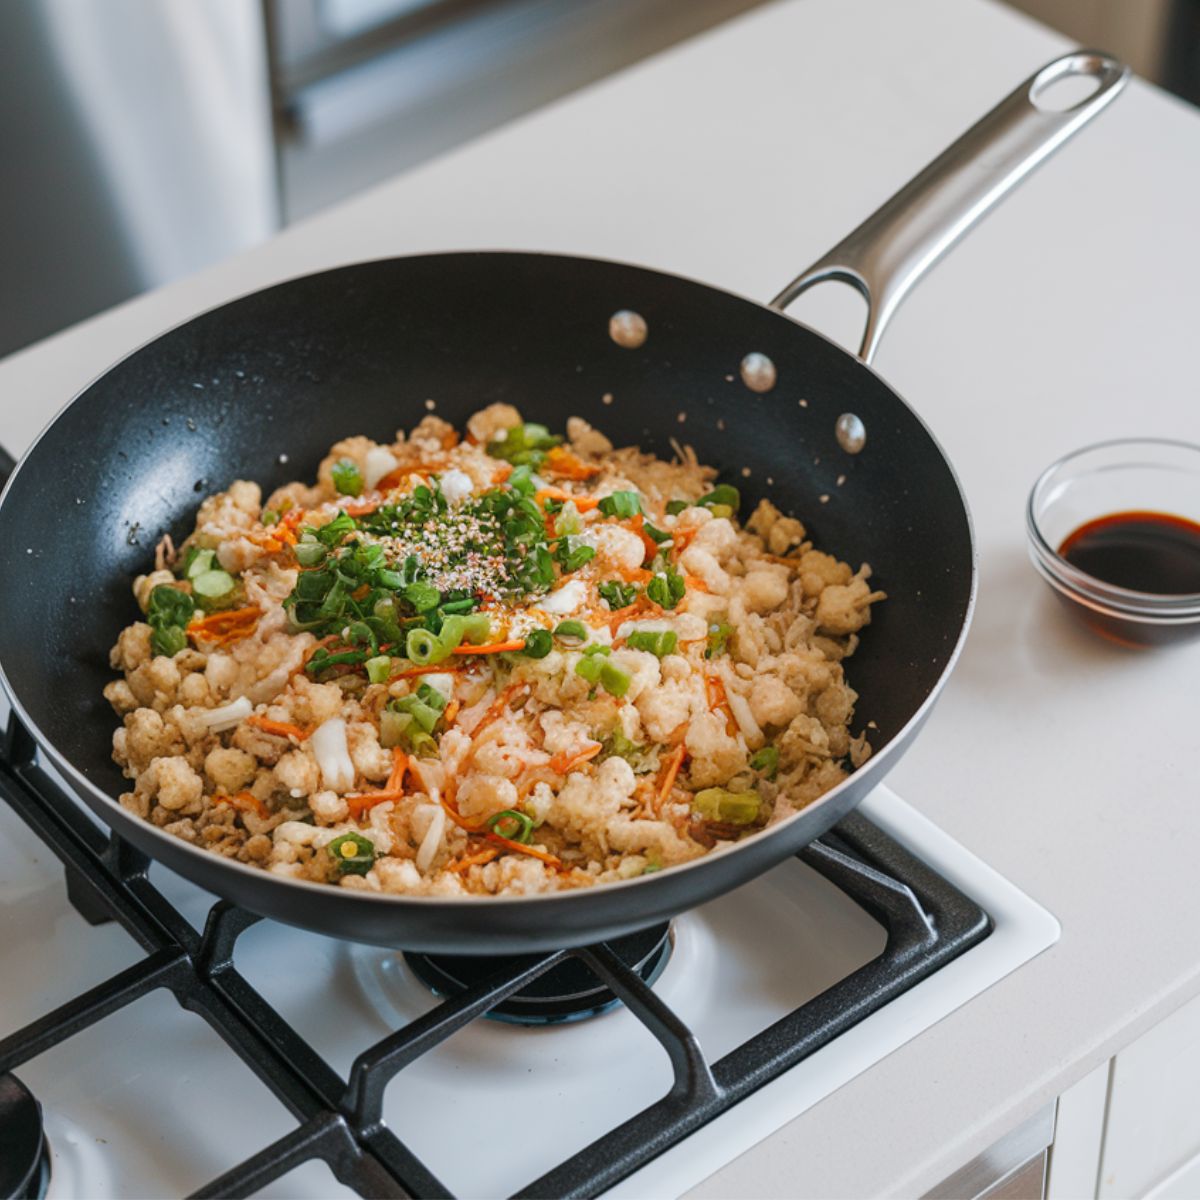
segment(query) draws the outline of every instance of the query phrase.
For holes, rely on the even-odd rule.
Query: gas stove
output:
[[[0,872],[0,1150],[0,1193],[54,1197],[194,1196],[676,1195],[685,1191],[1058,939],[1055,919],[884,787],[819,842],[754,882],[642,935],[578,951],[499,960],[438,959],[339,941],[256,918],[205,893],[107,834],[42,762],[25,730],[11,720],[0,758],[0,836],[10,851]]]

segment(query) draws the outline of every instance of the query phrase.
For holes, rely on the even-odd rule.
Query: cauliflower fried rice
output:
[[[801,523],[764,500],[741,525],[738,493],[681,446],[671,463],[612,443],[578,417],[560,439],[506,405],[493,405],[469,419],[465,437],[433,415],[387,446],[356,436],[335,444],[312,485],[288,484],[264,501],[256,483],[241,481],[202,502],[194,531],[178,549],[164,537],[152,572],[136,579],[133,591],[145,618],[122,630],[110,660],[120,675],[104,692],[123,722],[114,735],[114,757],[132,784],[120,804],[180,839],[280,875],[374,891],[415,895],[516,895],[590,886],[662,870],[734,844],[812,803],[870,756],[866,736],[849,733],[857,697],[842,671],[877,600],[866,564],[857,570],[812,546]]]

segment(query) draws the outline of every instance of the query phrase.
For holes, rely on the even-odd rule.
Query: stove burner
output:
[[[621,1002],[578,958],[571,957],[543,974],[485,1015],[491,1019],[521,1025],[543,1025],[584,1020],[605,1013]],[[506,957],[430,955],[405,952],[404,958],[417,977],[438,996],[453,997],[479,984],[498,971],[514,965],[517,959]],[[673,946],[669,923],[663,923],[607,943],[610,949],[650,986],[657,980],[670,957]]]
[[[49,1149],[45,1138],[40,1105],[26,1087],[13,1074],[0,1075],[0,1196],[7,1200],[39,1200],[46,1195],[50,1177]]]

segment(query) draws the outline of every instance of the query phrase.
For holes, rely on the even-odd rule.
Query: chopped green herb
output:
[[[326,547],[321,543],[311,531],[305,531],[295,547],[295,554],[300,567],[313,567],[324,561],[328,552]]]
[[[668,515],[678,515],[691,505],[689,501],[676,499],[666,503],[665,510]]]
[[[728,484],[719,484],[712,491],[701,497],[696,501],[696,505],[714,509],[718,507],[726,508],[730,511],[719,515],[729,516],[737,511],[740,506],[740,491],[735,487]]]
[[[180,589],[167,585],[157,585],[151,592],[147,609],[147,622],[155,628],[171,625],[186,626],[195,611],[195,604],[190,595]]]
[[[263,509],[260,518],[261,524],[266,527],[270,527],[278,524],[280,517],[280,513],[272,509]]]
[[[648,522],[643,522],[643,532],[657,544],[661,544],[668,541],[672,540],[672,534],[659,529]]]
[[[545,426],[530,423],[513,426],[506,431],[503,437],[488,444],[487,453],[493,457],[505,460],[517,467],[527,465],[534,471],[544,463],[546,451],[562,443],[562,437],[551,435]]]
[[[600,583],[598,590],[601,597],[608,605],[610,609],[615,610],[627,607],[635,602],[638,592],[636,585],[612,580]]]
[[[362,493],[364,484],[363,476],[359,467],[351,459],[343,458],[331,468],[331,478],[335,488],[340,494],[356,497]]]
[[[544,629],[534,629],[525,634],[525,644],[520,653],[527,657],[538,659],[545,658],[553,648],[553,639],[551,633]]]
[[[355,832],[348,832],[334,839],[328,844],[327,849],[339,873],[343,875],[350,874],[365,875],[372,867],[376,857],[374,844],[370,840]]]
[[[600,499],[598,506],[600,512],[605,515],[624,519],[631,518],[642,511],[640,499],[637,493],[633,491],[618,491]]]
[[[441,594],[437,588],[421,581],[410,583],[404,590],[404,596],[408,603],[419,613],[427,612],[437,607],[442,598]]]
[[[155,654],[171,657],[188,646],[186,630],[178,625],[165,625],[153,629],[151,636],[151,645]]]
[[[665,609],[674,609],[682,599],[685,593],[684,579],[666,559],[661,553],[655,563],[655,573],[646,587],[646,593],[650,600]]]
[[[734,631],[733,627],[724,620],[708,624],[707,646],[704,657],[711,659],[727,652],[727,643]]]

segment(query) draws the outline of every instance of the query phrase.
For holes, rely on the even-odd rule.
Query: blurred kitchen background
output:
[[[290,223],[758,4],[805,0],[0,0],[0,139],[5,183],[0,197],[0,356],[127,298],[241,250]],[[1013,0],[1014,6],[1085,44],[1100,46],[1126,58],[1140,74],[1200,103],[1200,0]]]

